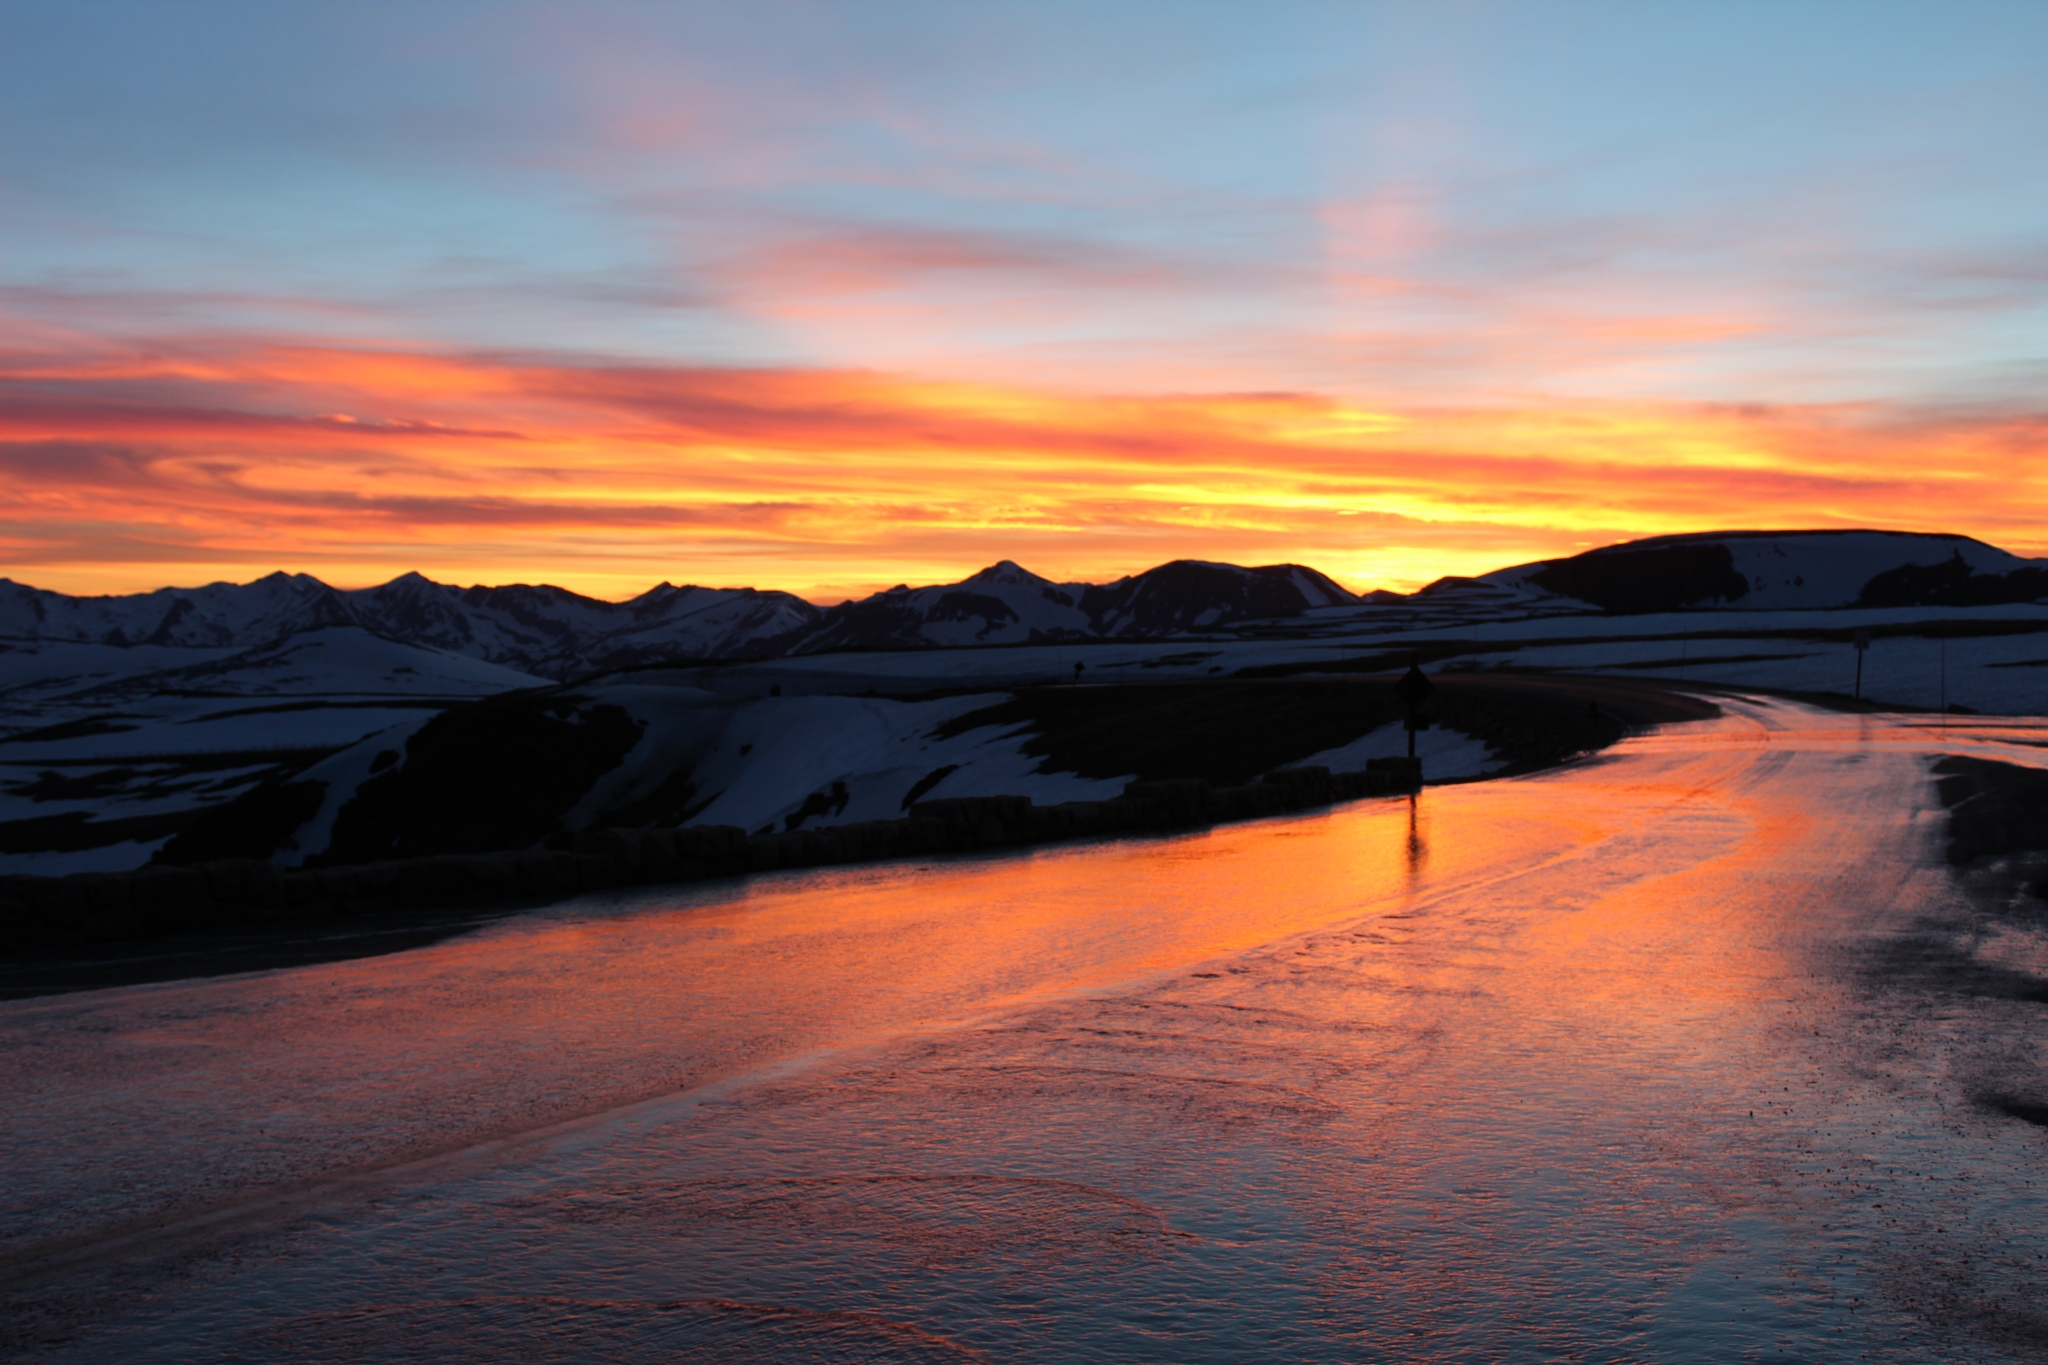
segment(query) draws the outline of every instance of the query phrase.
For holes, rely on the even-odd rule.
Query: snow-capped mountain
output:
[[[1354,604],[1360,599],[1318,571],[1289,563],[1252,568],[1182,559],[1086,592],[1081,603],[1097,635],[1120,637],[1178,634],[1233,624],[1240,621],[1294,617],[1311,608]]]
[[[752,653],[758,642],[802,630],[818,621],[819,609],[789,593],[662,584],[624,603],[610,603],[547,585],[453,588],[412,573],[377,587],[344,594],[364,624],[396,639],[440,648],[555,677],[659,660],[741,657]]]
[[[774,643],[771,653],[818,653],[847,648],[910,648],[1012,643],[1093,635],[1088,615],[1078,604],[1091,585],[1049,581],[1005,559],[957,583],[911,589],[906,585],[827,609],[815,626]]]
[[[1597,611],[1624,614],[1703,610],[1823,610],[1856,607],[1973,607],[2048,600],[2048,561],[2026,560],[1964,536],[1872,531],[1720,532],[1653,538],[1433,584],[1411,599],[1381,592],[1359,598],[1316,570],[1286,563],[1252,568],[1182,559],[1102,585],[1049,580],[1005,559],[957,583],[898,588],[824,609],[784,592],[662,584],[626,602],[607,602],[546,585],[452,587],[412,573],[371,588],[339,591],[310,576],[277,573],[244,585],[221,583],[118,597],[73,598],[0,579],[0,647],[47,646],[237,650],[274,645],[309,631],[356,626],[394,642],[473,658],[530,675],[562,681],[649,663],[803,657],[846,650],[951,648],[1064,641],[1243,635],[1246,627],[1297,632],[1311,624],[1336,628],[1350,613],[1408,605],[1466,616]]]
[[[744,656],[761,641],[791,635],[818,621],[819,609],[788,593],[661,585],[625,603],[609,603],[550,586],[454,587],[411,573],[375,588],[339,591],[308,575],[274,574],[246,585],[221,583],[118,597],[73,598],[0,579],[0,640],[210,648],[268,646],[305,631],[355,625],[403,643],[449,651],[527,672],[561,676],[659,659],[702,659]]]
[[[1301,614],[1304,610],[1358,600],[1321,573],[1290,564],[1251,569],[1181,560],[1104,586],[1052,582],[1004,560],[959,583],[896,589],[825,610],[784,592],[661,585],[625,603],[610,603],[547,585],[454,587],[411,573],[376,587],[341,592],[308,575],[274,574],[244,586],[222,583],[119,597],[73,598],[0,579],[0,641],[229,649],[271,645],[307,630],[354,625],[407,644],[457,653],[533,674],[561,679],[654,662],[772,657],[855,648],[926,648],[1072,638],[1160,636]]]
[[[143,594],[114,597],[72,597],[0,579],[0,637],[20,640],[190,647],[243,646],[275,642],[301,631],[325,626],[363,624],[345,595],[309,575],[277,572],[245,585],[216,583],[193,589],[166,588]]]
[[[1311,608],[1355,603],[1359,599],[1318,571],[1294,565],[1244,567],[1195,561],[1174,561],[1106,585],[1052,582],[1006,559],[958,583],[914,589],[903,586],[827,610],[816,627],[776,646],[775,653],[817,653],[849,648],[921,648],[1069,639],[1159,637],[1228,627],[1239,622],[1294,617]]]
[[[1846,530],[1842,531],[1733,532],[1658,537],[1599,548],[1577,556],[1510,567],[1470,580],[1441,580],[1423,593],[1466,591],[1472,582],[1535,599],[1568,598],[1608,612],[1630,614],[1689,609],[1790,610],[1938,605],[1977,607],[2048,599],[2048,562],[2024,559],[1961,535]]]

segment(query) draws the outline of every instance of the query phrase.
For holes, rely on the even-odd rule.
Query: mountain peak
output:
[[[1046,585],[1051,582],[1010,560],[1004,559],[979,571],[964,581],[968,583],[997,583],[1031,585]]]
[[[442,586],[417,571],[408,571],[380,586],[385,589],[398,588],[418,589],[423,588],[438,588]]]

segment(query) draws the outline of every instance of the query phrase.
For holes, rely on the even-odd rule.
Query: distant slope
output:
[[[1725,532],[1659,537],[1604,547],[1573,557],[1511,567],[1480,576],[1476,583],[1529,596],[1572,599],[1615,614],[1635,614],[1691,609],[1796,610],[1860,606],[1993,605],[2048,598],[2048,567],[1963,536],[1845,529],[1841,531]],[[1450,591],[1451,579],[1423,591]]]

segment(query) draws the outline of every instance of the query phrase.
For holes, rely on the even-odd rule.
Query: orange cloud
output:
[[[1632,536],[1720,527],[1867,525],[1970,533],[2023,553],[2040,553],[2048,492],[2048,419],[1823,407],[1532,403],[1502,408],[1368,407],[1326,393],[1088,395],[850,371],[571,364],[545,359],[376,348],[220,344],[147,350],[104,345],[0,357],[0,554],[11,577],[69,591],[122,591],[288,568],[354,586],[413,569],[460,581],[548,581],[613,597],[662,579],[785,588],[826,600],[899,581],[944,581],[1006,556],[1054,577],[1102,579],[1175,557],[1311,562],[1356,587],[1402,587]]]

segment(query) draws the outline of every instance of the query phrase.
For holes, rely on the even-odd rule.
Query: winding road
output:
[[[1192,834],[587,898],[390,957],[0,1003],[0,1350],[31,1360],[1165,1361],[2030,1359],[2048,1357],[2048,1133],[2024,1116],[2047,1113],[2048,918],[1968,890],[1945,866],[1927,756],[1955,752],[2048,767],[2048,721],[1833,715],[1777,700],[1730,698],[1722,719],[1667,727],[1560,770]]]

